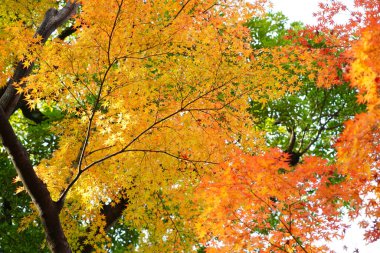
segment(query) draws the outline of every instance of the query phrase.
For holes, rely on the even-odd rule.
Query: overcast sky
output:
[[[316,0],[272,0],[273,6],[274,11],[280,11],[292,21],[301,21],[306,24],[316,24],[316,19],[317,18],[313,17],[313,12],[317,9],[318,5],[318,1]]]
[[[290,22],[296,21],[300,21],[306,24],[316,24],[317,21],[313,14],[317,9],[319,0],[272,0],[273,5],[273,9],[275,12],[280,11],[289,18]],[[380,241],[369,245],[366,245],[363,239],[363,232],[358,226],[355,221],[353,222],[350,229],[346,232],[346,237],[343,241],[337,240],[329,244],[332,249],[336,251],[336,253],[352,253],[357,247],[360,253],[380,253]],[[348,4],[352,4],[353,0],[342,0]],[[343,246],[347,246],[349,248],[347,250],[343,250]],[[343,18],[342,20],[338,20],[338,22],[344,22]]]

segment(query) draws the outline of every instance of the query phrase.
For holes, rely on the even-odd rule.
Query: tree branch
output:
[[[41,36],[40,44],[44,44],[50,36],[54,30],[55,30],[65,22],[72,16],[76,13],[76,10],[79,5],[76,0],[72,2],[68,0],[67,4],[62,9],[58,10],[52,8],[47,11],[43,20],[34,37]],[[17,63],[17,65],[14,74],[7,82],[5,91],[0,98],[0,106],[4,110],[6,118],[9,118],[13,113],[20,99],[20,94],[17,94],[17,92],[13,85],[22,81],[22,79],[28,76],[31,72],[34,66],[34,61],[27,67],[25,67],[23,59]]]
[[[216,165],[220,163],[210,161],[202,160],[194,160],[179,156],[173,154],[164,150],[158,150],[140,149],[128,149],[123,152],[135,152],[154,153],[158,153],[166,155],[182,161],[193,163],[205,163]]]
[[[109,204],[105,205],[102,207],[100,215],[103,215],[105,218],[105,225],[104,230],[107,231],[111,228],[122,215],[123,211],[125,210],[129,203],[129,199],[122,194],[123,197],[120,198],[118,203],[113,203],[114,205]],[[86,241],[87,237],[80,237],[79,240],[80,244],[83,245],[83,250],[80,252],[84,253],[88,253],[93,252],[94,248],[92,244],[83,243]]]
[[[57,37],[58,39],[63,40],[64,40],[69,36],[73,34],[77,31],[80,26],[78,26],[72,25],[72,26],[65,28]]]

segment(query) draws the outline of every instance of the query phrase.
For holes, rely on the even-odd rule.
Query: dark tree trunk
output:
[[[5,114],[4,110],[0,107],[0,134],[2,142],[4,146],[11,158],[17,172],[25,188],[38,208],[42,223],[46,234],[46,238],[50,248],[54,252],[58,252],[62,253],[71,252],[69,245],[63,231],[59,218],[59,211],[51,198],[50,194],[46,186],[36,174],[33,167],[26,150],[22,145],[15,134]]]
[[[294,166],[296,166],[299,162],[302,155],[301,153],[296,153],[298,152],[289,151],[291,152],[285,152],[289,155],[289,159],[288,161],[289,165]]]

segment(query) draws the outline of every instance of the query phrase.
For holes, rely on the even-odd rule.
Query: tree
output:
[[[344,47],[337,47],[337,41],[328,33],[317,32],[297,26],[293,31],[286,31],[279,14],[272,14],[261,20],[257,18],[250,21],[256,57],[264,54],[272,60],[273,64],[268,64],[267,68],[289,68],[295,66],[286,76],[290,79],[294,75],[305,84],[294,92],[289,91],[281,98],[262,102],[251,99],[249,111],[255,116],[256,127],[266,132],[268,146],[272,148],[262,153],[236,151],[225,164],[210,177],[205,179],[199,193],[199,198],[207,203],[209,195],[215,196],[204,214],[201,229],[210,233],[201,233],[210,252],[252,252],[298,252],[327,251],[326,247],[316,246],[321,244],[320,239],[326,241],[337,236],[342,236],[346,227],[342,219],[345,212],[355,215],[363,207],[362,198],[357,192],[365,193],[368,188],[357,180],[361,177],[354,172],[343,168],[337,160],[334,144],[343,129],[343,123],[366,108],[356,103],[356,91],[348,87],[348,80],[344,78],[341,66],[348,59],[344,53]],[[277,60],[279,52],[283,52],[290,60]],[[326,62],[331,73],[326,77]],[[286,49],[297,45],[295,50]],[[293,86],[284,80],[284,85]],[[372,198],[372,206],[377,202]],[[214,218],[209,222],[209,216]],[[345,147],[351,150],[352,146]]]
[[[379,100],[379,79],[380,73],[379,62],[376,56],[380,50],[378,44],[380,37],[379,17],[376,13],[380,8],[379,3],[374,3],[367,1],[362,1],[363,6],[366,4],[368,9],[374,11],[366,13],[366,20],[368,23],[360,31],[361,35],[360,40],[354,43],[351,54],[354,59],[351,65],[348,78],[352,81],[352,86],[359,91],[358,101],[367,104],[368,110],[364,113],[358,115],[353,119],[346,123],[345,130],[339,140],[337,147],[340,162],[345,170],[352,170],[350,166],[353,166],[357,185],[361,185],[359,193],[362,197],[362,204],[365,208],[366,215],[371,218],[371,222],[364,221],[360,224],[367,230],[365,236],[368,242],[374,242],[380,239],[379,201],[379,178],[378,149],[379,147],[377,139],[379,132],[378,126],[379,114],[378,108]]]
[[[257,40],[251,40],[248,18],[259,16],[265,11],[266,1],[259,0],[251,4],[240,1],[109,1],[52,1],[6,0],[0,8],[0,138],[18,173],[18,178],[33,201],[34,217],[38,217],[44,229],[49,249],[54,252],[78,252],[106,251],[120,243],[142,252],[212,251],[221,241],[227,250],[296,251],[325,250],[312,244],[320,238],[327,239],[340,234],[345,227],[339,218],[344,207],[354,215],[361,206],[369,207],[369,214],[375,214],[376,200],[365,204],[360,194],[373,186],[377,171],[371,167],[376,159],[377,143],[373,140],[369,153],[345,150],[348,144],[358,142],[358,132],[368,130],[361,141],[373,139],[373,127],[357,129],[356,123],[348,123],[337,145],[338,163],[332,163],[327,154],[320,152],[326,158],[309,155],[315,147],[330,147],[329,139],[341,129],[340,123],[358,111],[351,107],[353,93],[344,86],[344,67],[351,63],[353,57],[344,53],[353,45],[352,36],[359,34],[356,26],[336,32],[325,26],[304,29],[298,24],[292,33],[283,31],[281,15],[272,17],[280,23],[274,27],[288,36],[273,41],[274,37],[264,39],[259,31]],[[17,128],[15,111],[19,108],[34,124],[47,124],[54,141],[47,144],[48,153],[33,161],[32,151],[40,151],[38,141],[23,141],[22,136],[26,131]],[[284,116],[283,103],[291,104],[295,114],[312,116],[299,125]],[[373,49],[377,36],[363,31],[363,41],[353,52],[371,55],[371,50],[362,49],[369,43]],[[356,55],[358,63],[351,74],[377,70],[372,63]],[[362,174],[362,167],[351,171],[347,165],[357,156],[372,172]],[[289,139],[270,138],[270,132],[277,127],[289,133]],[[317,125],[308,108],[309,104],[317,104],[320,111]],[[369,16],[376,17],[376,12],[368,11],[379,5],[362,0]],[[253,19],[254,24],[263,24],[261,32],[273,26],[260,19]],[[334,3],[323,14],[342,8]],[[302,99],[303,94],[316,94],[306,101]],[[285,150],[270,148],[265,144],[276,145]],[[358,89],[366,91],[360,84],[368,82],[356,82]],[[302,159],[292,162],[295,153]],[[291,139],[303,140],[298,146]],[[376,238],[376,227],[369,238]],[[374,111],[368,102],[368,112]],[[318,139],[308,136],[317,133]],[[266,124],[274,117],[274,123]],[[28,149],[30,143],[37,145]],[[339,99],[330,98],[339,94]]]
[[[359,92],[358,98],[358,102],[365,104],[367,108],[366,112],[356,115],[353,119],[349,120],[345,123],[345,128],[336,145],[338,161],[345,172],[349,172],[352,186],[346,189],[358,196],[358,205],[362,206],[365,214],[372,222],[364,221],[359,224],[367,230],[365,237],[368,242],[372,242],[376,241],[380,238],[379,221],[379,212],[377,207],[379,204],[379,174],[377,140],[378,129],[377,124],[378,116],[377,112],[378,94],[377,88],[379,71],[378,70],[379,63],[375,55],[379,50],[376,42],[378,39],[378,30],[380,5],[378,1],[361,0],[356,2],[356,8],[351,9],[344,3],[338,1],[325,5],[321,5],[321,11],[317,13],[322,23],[319,28],[322,30],[331,29],[335,30],[335,36],[339,36],[342,45],[348,49],[346,56],[350,61],[346,71],[346,78],[350,81],[350,85]],[[346,23],[342,24],[336,24],[332,22],[328,26],[325,21],[333,19],[338,13],[346,13],[350,17]],[[357,211],[352,215],[357,217]]]
[[[106,232],[122,215],[124,222],[147,236],[140,236],[139,248],[143,251],[146,244],[153,250],[171,246],[172,250],[191,249],[194,245],[191,224],[199,210],[192,203],[192,190],[199,176],[205,173],[214,164],[225,159],[237,136],[256,136],[250,129],[249,115],[244,111],[247,95],[257,97],[261,86],[250,77],[266,72],[255,68],[246,61],[250,50],[244,39],[249,34],[242,21],[263,9],[263,0],[253,4],[206,1],[196,2],[176,2],[80,1],[59,2],[60,8],[47,10],[40,26],[36,28],[36,19],[42,18],[43,10],[57,1],[39,1],[35,6],[24,1],[2,20],[1,61],[0,136],[22,183],[34,203],[44,228],[48,245],[53,252],[104,250],[110,245]],[[28,153],[10,123],[9,118],[18,107],[24,107],[23,114],[38,123],[44,120],[45,114],[51,110],[60,111],[62,119],[51,123],[51,130],[58,139],[58,146],[50,158],[42,160],[35,168]],[[8,13],[14,1],[6,1],[2,12]],[[74,17],[75,13],[80,14],[66,26],[65,22]]]

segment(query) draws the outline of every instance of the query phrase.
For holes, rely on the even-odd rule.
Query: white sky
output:
[[[271,0],[272,4],[273,2],[273,7],[274,11],[280,11],[292,21],[301,21],[305,24],[316,24],[317,21],[315,17],[313,17],[313,13],[316,9],[317,11],[318,3],[320,1],[314,0]]]
[[[282,12],[293,21],[301,21],[305,24],[313,25],[317,24],[317,19],[312,15],[318,8],[318,2],[329,2],[332,0],[270,0],[273,4],[273,9],[276,11],[280,11]],[[347,12],[346,14],[340,14],[333,20],[337,23],[344,23],[349,16]],[[348,8],[352,10],[354,5],[354,0],[339,0],[345,3]]]
[[[319,0],[272,0],[273,6],[273,11],[280,11],[289,18],[290,22],[296,21],[300,21],[306,24],[312,25],[317,23],[317,21],[313,14],[317,9]],[[360,229],[356,222],[353,222],[350,229],[347,230],[345,239],[341,241],[337,240],[329,244],[330,247],[338,253],[352,253],[357,247],[360,253],[380,253],[380,240],[372,244],[366,245],[363,239],[363,230]],[[341,0],[349,4],[352,4],[353,0]],[[343,249],[344,245],[348,247],[347,251]],[[336,20],[339,22],[345,22],[342,20]]]

